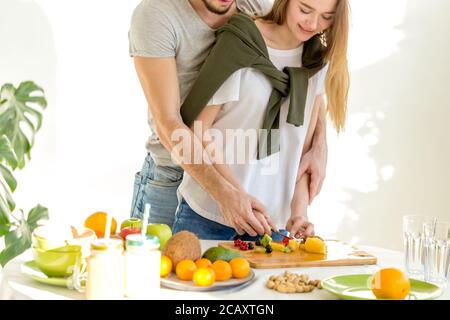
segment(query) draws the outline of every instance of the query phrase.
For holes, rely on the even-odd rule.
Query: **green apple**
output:
[[[159,238],[160,244],[160,249],[163,250],[166,243],[172,236],[172,231],[170,227],[168,225],[164,224],[149,224],[147,228],[147,235],[157,236]]]
[[[135,218],[131,218],[122,222],[121,227],[120,225],[120,230],[121,230],[127,227],[134,228],[142,228],[142,223],[141,219]]]

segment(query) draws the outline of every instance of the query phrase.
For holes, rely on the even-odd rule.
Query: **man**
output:
[[[136,174],[135,187],[131,211],[131,216],[142,217],[145,203],[151,203],[150,222],[167,224],[172,227],[178,202],[177,189],[182,180],[183,170],[187,171],[217,203],[227,223],[240,234],[247,233],[253,237],[257,234],[270,233],[273,226],[269,216],[262,204],[252,196],[236,188],[229,182],[208,162],[175,164],[171,158],[171,152],[178,143],[171,138],[174,131],[188,130],[192,142],[196,140],[195,136],[183,122],[180,115],[180,107],[194,82],[202,65],[214,43],[214,31],[225,23],[240,8],[254,10],[253,15],[264,15],[261,10],[269,8],[273,0],[147,0],[143,0],[134,11],[129,34],[130,46],[130,55],[134,57],[135,67],[148,104],[151,135],[147,143],[148,154],[141,171]],[[313,146],[303,159],[299,169],[299,176],[306,172],[311,175],[311,201],[319,191],[324,178],[327,153],[325,133],[325,114],[323,109],[315,131]],[[205,154],[201,143],[194,143],[193,146],[199,154]]]

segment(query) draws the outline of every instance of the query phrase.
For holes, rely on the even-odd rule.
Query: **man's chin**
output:
[[[210,1],[206,0],[203,0],[203,2],[206,8],[211,12],[218,15],[223,15],[227,14],[230,10],[234,2],[229,2],[231,3],[227,6],[216,6],[208,2]]]

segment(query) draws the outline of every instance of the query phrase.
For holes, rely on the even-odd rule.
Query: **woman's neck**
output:
[[[255,21],[256,25],[262,34],[267,46],[274,49],[284,50],[288,50],[297,48],[303,43],[297,39],[296,39],[286,24],[280,25],[259,19]]]

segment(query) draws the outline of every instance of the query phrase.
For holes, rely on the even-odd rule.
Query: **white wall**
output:
[[[140,166],[145,154],[144,144],[148,130],[146,124],[146,104],[134,71],[132,60],[128,55],[128,40],[127,35],[131,13],[139,1],[106,1],[0,0],[0,10],[7,19],[1,21],[0,35],[1,43],[8,43],[9,50],[0,50],[0,82],[13,82],[17,84],[24,79],[32,79],[46,89],[49,106],[45,114],[43,130],[38,135],[30,164],[18,176],[19,186],[15,196],[19,206],[29,209],[39,202],[48,207],[52,219],[80,223],[91,213],[98,210],[105,210],[123,220],[129,213],[134,173]]]
[[[319,234],[344,240],[401,250],[401,216],[406,213],[422,213],[450,220],[450,205],[446,198],[450,177],[450,145],[446,139],[445,123],[450,116],[448,84],[449,80],[449,44],[445,30],[450,30],[450,2],[443,0],[401,0],[391,1],[351,0],[353,11],[350,53],[352,80],[347,130],[338,137],[329,127],[329,163],[326,181],[321,194],[313,204],[310,213]],[[61,0],[0,0],[0,83],[33,80],[46,89],[49,106],[45,114],[43,130],[38,134],[29,165],[18,174],[19,186],[15,196],[19,206],[27,210],[39,202],[49,208],[52,220],[81,224],[90,213],[104,209],[120,220],[125,219],[129,213],[134,174],[140,167],[145,155],[144,145],[148,131],[146,124],[146,104],[128,52],[127,34],[131,13],[140,0]]]
[[[446,123],[450,114],[449,101],[450,59],[448,54],[450,47],[446,34],[450,27],[449,16],[450,2],[443,0],[424,1],[420,0],[373,1],[365,0],[352,0],[353,24],[351,38],[350,58],[352,82],[349,111],[349,120],[346,133],[338,138],[329,131],[330,153],[328,175],[323,191],[313,209],[318,228],[339,238],[396,249],[402,249],[401,217],[407,213],[434,215],[450,221],[450,205],[447,199],[450,179],[450,144],[446,139]]]

